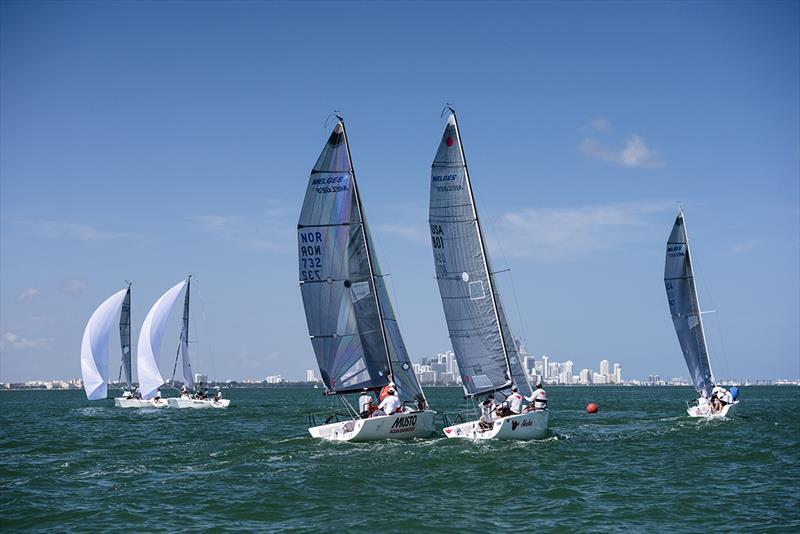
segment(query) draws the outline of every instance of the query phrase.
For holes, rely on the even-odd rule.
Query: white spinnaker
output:
[[[88,399],[93,400],[104,399],[107,395],[109,338],[110,329],[119,319],[121,308],[128,289],[126,288],[116,293],[104,301],[94,312],[87,323],[82,340],[81,351],[81,371],[85,391]]]
[[[147,399],[152,398],[159,387],[165,382],[157,367],[157,363],[164,326],[171,311],[180,293],[186,284],[186,280],[183,280],[164,293],[152,307],[149,311],[145,319],[140,332],[137,349],[137,366],[139,381],[139,387],[142,398]]]

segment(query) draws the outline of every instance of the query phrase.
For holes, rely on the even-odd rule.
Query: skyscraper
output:
[[[600,374],[605,375],[609,375],[609,361],[607,360],[601,360],[600,365]]]

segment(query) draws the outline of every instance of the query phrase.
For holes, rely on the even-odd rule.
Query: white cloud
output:
[[[646,140],[640,136],[633,134],[620,149],[589,137],[582,139],[580,146],[580,151],[584,156],[616,163],[625,167],[660,168],[665,165],[658,151],[648,146]]]
[[[63,281],[60,288],[63,293],[70,294],[77,294],[81,293],[87,289],[87,284],[85,281],[78,279],[69,279],[64,281]]]
[[[373,230],[374,234],[392,235],[413,243],[423,245],[430,243],[430,234],[427,225],[415,223],[409,223],[407,224],[376,224]]]
[[[17,300],[21,302],[28,301],[32,300],[40,295],[41,295],[41,291],[37,288],[26,288],[18,295]]]
[[[514,257],[530,257],[542,262],[576,258],[595,251],[612,250],[641,237],[650,225],[649,216],[671,211],[674,207],[673,202],[638,202],[560,209],[537,208],[505,213],[495,224],[503,254]]]
[[[747,241],[735,244],[732,248],[731,251],[732,254],[742,254],[750,251],[756,248],[759,244],[759,242],[755,240],[750,240],[752,241]]]
[[[285,251],[291,249],[294,237],[294,232],[290,230],[293,226],[290,219],[297,213],[290,213],[289,207],[277,202],[269,205],[264,211],[254,216],[229,215],[219,214],[201,215],[186,217],[190,222],[201,230],[241,248],[258,251],[271,250]]]
[[[597,116],[589,119],[585,125],[581,127],[581,131],[585,132],[594,131],[604,132],[612,130],[613,126],[610,120],[606,118],[601,116]]]
[[[132,234],[100,230],[92,226],[86,224],[57,220],[43,220],[41,221],[19,221],[19,223],[28,227],[34,235],[44,238],[61,239],[69,239],[83,241],[92,241],[122,238],[131,238]]]
[[[52,345],[52,340],[48,338],[30,339],[23,337],[11,331],[6,331],[0,339],[0,344],[3,348],[18,349],[22,350],[27,349],[38,348],[49,349]]]

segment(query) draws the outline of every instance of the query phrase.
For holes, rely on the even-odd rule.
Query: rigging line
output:
[[[525,322],[522,317],[521,310],[518,299],[512,269],[508,268],[504,270],[494,271],[493,275],[508,271],[512,293],[517,314],[518,324],[519,330],[522,335],[522,339],[526,341],[528,340],[527,332],[525,326]],[[489,216],[488,218],[490,227],[494,237],[494,239],[505,263],[508,267],[509,262],[495,225],[493,217]],[[509,323],[509,329],[512,327]],[[519,347],[517,347],[517,351],[519,352]]]
[[[719,314],[716,314],[715,320],[720,346],[721,364],[729,380],[732,378],[728,364],[727,352],[724,341],[724,337],[719,318]],[[699,274],[703,284],[705,292],[703,298],[707,297],[710,303],[712,308],[716,309],[717,308],[706,279],[702,270]],[[721,377],[715,377],[716,380],[721,380]],[[704,312],[700,311],[700,315]]]

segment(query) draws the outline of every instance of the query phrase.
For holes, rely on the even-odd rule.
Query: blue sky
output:
[[[366,212],[384,269],[389,273],[404,338],[414,360],[450,348],[435,280],[426,220],[430,166],[444,125],[439,113],[446,101],[456,105],[479,207],[496,267],[511,267],[500,288],[515,330],[534,353],[596,369],[601,358],[622,363],[625,377],[687,375],[671,324],[662,280],[664,248],[679,200],[685,208],[703,308],[718,311],[705,317],[716,375],[753,378],[800,377],[800,4],[795,2],[591,3],[312,3],[6,2],[0,11],[0,381],[78,377],[80,341],[87,318],[101,301],[132,279],[135,331],[152,303],[189,271],[197,275],[197,366],[219,379],[257,377],[279,373],[296,379],[315,364],[297,284],[295,228],[309,172],[326,139],[325,119],[335,108],[345,115]],[[163,354],[173,353],[178,334],[176,311],[173,341],[167,329]]]

